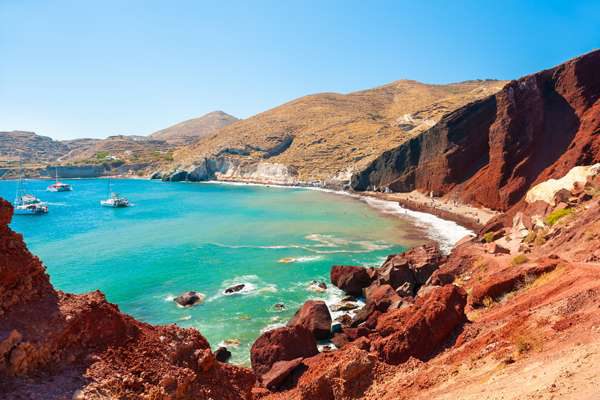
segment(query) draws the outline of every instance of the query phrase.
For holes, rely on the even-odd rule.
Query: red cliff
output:
[[[379,190],[385,188],[398,192],[417,190],[448,196],[454,199],[498,210],[506,210],[518,202],[532,185],[550,178],[562,176],[574,166],[592,164],[600,161],[600,49],[550,69],[510,82],[497,94],[465,106],[446,116],[436,125],[419,136],[382,155],[367,168],[353,177],[351,186],[356,190]]]

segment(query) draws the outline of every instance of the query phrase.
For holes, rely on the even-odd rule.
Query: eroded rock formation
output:
[[[498,210],[506,210],[522,199],[529,187],[544,180],[561,176],[575,166],[592,164],[600,161],[600,73],[600,49],[549,69],[511,82],[495,95],[467,105],[449,114],[429,130],[394,149],[384,153],[364,170],[352,177],[352,187],[356,190],[389,188],[393,191],[405,192],[417,189]]]

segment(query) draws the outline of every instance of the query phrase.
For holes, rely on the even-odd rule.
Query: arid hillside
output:
[[[403,80],[376,88],[348,94],[324,93],[306,96],[225,127],[216,134],[175,152],[173,166],[165,175],[166,179],[179,179],[201,180],[213,178],[286,183],[321,181],[343,183],[348,181],[352,173],[363,168],[384,151],[393,148],[432,126],[448,113],[468,103],[488,96],[499,90],[505,82],[489,80],[481,81],[470,81],[445,85],[433,85]]]
[[[0,132],[0,163],[5,164],[12,161],[22,160],[23,163],[45,163],[54,161],[69,151],[69,146],[65,143],[53,140],[52,138],[38,135],[32,132],[18,131],[11,131],[9,132]]]
[[[237,121],[237,118],[222,111],[214,111],[197,118],[190,119],[179,123],[151,134],[150,138],[158,140],[162,140],[177,146],[192,144],[202,138],[213,134],[220,129]]]

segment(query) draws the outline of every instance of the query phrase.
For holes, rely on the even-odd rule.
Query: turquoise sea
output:
[[[107,179],[85,180],[65,180],[73,185],[75,191],[63,193],[45,192],[48,181],[30,180],[26,182],[27,190],[49,203],[49,214],[42,216],[13,216],[12,229],[23,234],[31,251],[43,260],[54,285],[61,290],[79,293],[99,289],[124,311],[143,321],[156,324],[176,323],[181,326],[198,328],[215,348],[226,339],[240,340],[239,346],[229,346],[235,363],[248,363],[250,345],[263,329],[286,322],[300,305],[309,298],[321,298],[331,302],[340,297],[340,292],[329,284],[329,269],[335,264],[379,265],[386,255],[403,250],[402,236],[407,222],[383,214],[363,203],[347,196],[304,189],[202,183],[168,183],[145,180],[113,180],[113,189],[128,197],[135,206],[125,209],[100,208],[99,201],[107,195]],[[172,301],[173,297],[190,289],[207,295],[204,303],[192,308],[180,308]],[[12,201],[15,193],[16,181],[1,181],[0,196]],[[306,290],[312,280],[325,280],[329,287],[325,294]],[[223,296],[223,289],[238,282],[248,285],[242,294]],[[286,311],[276,312],[272,306],[277,303],[285,303]]]

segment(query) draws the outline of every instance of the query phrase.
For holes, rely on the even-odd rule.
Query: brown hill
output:
[[[348,94],[322,93],[303,97],[252,117],[232,124],[190,146],[182,148],[175,153],[175,162],[170,171],[186,171],[171,177],[178,179],[202,180],[214,178],[288,183],[314,181],[347,182],[352,172],[362,169],[382,152],[400,144],[429,128],[451,111],[472,101],[486,97],[500,89],[505,82],[491,80],[471,81],[445,85],[434,85],[402,80],[376,88]]]
[[[32,132],[18,131],[13,131],[9,132],[0,132],[0,160],[3,164],[20,160],[24,163],[44,163],[54,161],[67,152],[69,148],[67,144],[51,139],[53,138],[38,135]]]
[[[466,106],[446,116],[436,125],[419,136],[381,155],[352,179],[352,187],[356,190],[381,189],[403,192],[415,190],[444,194],[463,201],[499,210],[506,210],[520,200],[531,185],[549,178],[560,176],[576,165],[592,164],[600,160],[600,49],[555,67],[511,82],[495,95]]]
[[[179,146],[192,144],[202,138],[211,135],[220,129],[239,120],[239,119],[222,111],[215,111],[206,114],[198,118],[190,119],[156,132],[150,135],[151,138],[165,141],[171,144]]]

